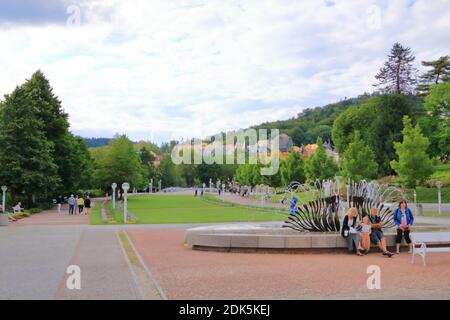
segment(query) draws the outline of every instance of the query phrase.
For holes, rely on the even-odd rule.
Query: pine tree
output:
[[[380,92],[385,93],[412,94],[416,81],[415,76],[416,70],[413,65],[415,58],[409,47],[404,47],[399,43],[395,43],[392,48],[390,54],[388,55],[388,59],[375,77],[379,82],[373,86],[378,87]]]
[[[417,91],[422,95],[427,95],[430,90],[430,85],[442,83],[450,81],[450,56],[443,56],[438,59],[430,61],[422,61],[422,65],[426,67],[431,67],[431,70],[429,70],[420,76],[420,83],[417,88]]]
[[[430,158],[427,152],[428,147],[430,144],[429,140],[423,135],[419,125],[413,126],[409,117],[405,116],[403,120],[404,129],[403,130],[403,142],[396,142],[394,144],[399,160],[395,160],[391,161],[391,166],[397,173],[405,186],[411,188],[415,188],[417,184],[425,181],[433,172],[433,166]]]
[[[341,170],[344,177],[349,178],[355,181],[360,181],[364,179],[374,179],[377,177],[378,165],[376,161],[374,152],[372,150],[361,138],[359,131],[355,131],[354,136],[352,142],[348,146],[343,155],[341,162]]]
[[[13,198],[26,196],[28,207],[32,205],[35,199],[45,199],[53,193],[61,182],[57,172],[57,167],[52,158],[53,144],[46,137],[46,125],[39,115],[39,110],[29,93],[28,88],[22,86],[16,88],[12,94],[5,96],[5,100],[2,104],[0,114],[0,162],[2,166],[0,173],[0,180],[10,189]]]

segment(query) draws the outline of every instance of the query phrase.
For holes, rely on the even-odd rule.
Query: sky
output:
[[[110,137],[117,133],[124,133],[134,140],[149,140],[157,142],[207,136],[218,132],[238,129],[268,121],[293,118],[305,108],[320,106],[373,91],[374,76],[382,65],[393,43],[398,42],[411,48],[416,57],[416,67],[420,69],[420,61],[431,60],[450,53],[450,0],[393,0],[389,1],[323,0],[170,0],[0,0],[0,97],[9,93],[39,69],[46,75],[69,117],[72,132],[85,137]]]

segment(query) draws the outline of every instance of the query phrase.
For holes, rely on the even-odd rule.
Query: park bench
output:
[[[450,253],[450,232],[416,232],[411,234],[411,237],[413,246],[412,259],[411,263],[414,263],[416,253],[422,257],[423,265],[426,266],[426,253]],[[437,247],[428,247],[428,245],[434,245]]]

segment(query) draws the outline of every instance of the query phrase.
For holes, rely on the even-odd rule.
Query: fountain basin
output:
[[[326,232],[300,232],[287,228],[282,228],[283,222],[274,222],[272,223],[253,223],[222,225],[199,227],[188,229],[185,234],[185,244],[192,249],[203,250],[216,250],[220,251],[229,250],[249,249],[256,250],[277,250],[310,251],[310,249],[347,249],[347,241],[342,237],[340,233]],[[387,246],[394,247],[395,243],[396,229],[386,229],[383,234],[386,236]],[[442,231],[442,227],[426,226],[416,226],[414,232],[427,231]]]

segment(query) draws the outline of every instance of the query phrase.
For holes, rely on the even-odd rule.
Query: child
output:
[[[368,254],[368,253],[370,249],[370,242],[371,224],[368,216],[367,215],[362,218],[362,220],[360,224],[362,228],[361,229],[361,245],[364,251],[364,254]]]

